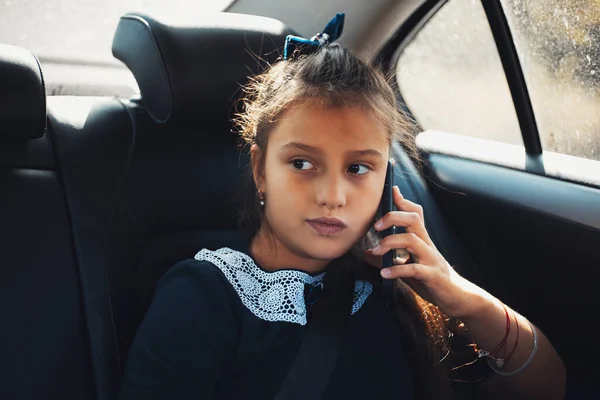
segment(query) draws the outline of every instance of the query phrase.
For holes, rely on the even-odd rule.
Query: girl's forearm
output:
[[[480,349],[491,352],[493,357],[502,358],[512,353],[511,357],[500,367],[490,358],[490,362],[500,373],[508,373],[519,370],[517,374],[510,376],[503,376],[497,373],[493,379],[497,384],[490,384],[496,393],[489,393],[503,398],[503,393],[530,399],[563,399],[565,395],[566,381],[566,373],[564,364],[552,345],[541,330],[529,323],[527,319],[511,309],[485,291],[481,296],[481,305],[476,312],[461,318],[474,341]],[[534,348],[534,328],[536,332],[537,342],[535,353],[531,359]],[[510,319],[510,329],[507,337],[507,312]],[[497,346],[502,343],[506,336],[506,343],[500,351]]]

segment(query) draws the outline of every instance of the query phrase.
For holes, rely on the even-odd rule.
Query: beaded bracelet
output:
[[[529,320],[528,322],[532,330],[533,336],[533,348],[531,353],[529,357],[525,363],[520,367],[517,370],[505,372],[500,370],[490,362],[490,357],[488,356],[486,361],[492,370],[497,374],[501,376],[508,377],[516,375],[525,369],[532,361],[538,349],[538,339],[536,330]]]

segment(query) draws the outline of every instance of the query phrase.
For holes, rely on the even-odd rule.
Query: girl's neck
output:
[[[282,269],[295,269],[304,271],[312,275],[317,274],[325,270],[331,260],[325,260],[315,259],[303,254],[299,254],[291,250],[278,240],[276,236],[268,232],[262,227],[251,241],[249,249],[251,255],[260,265],[264,269],[268,271],[276,271]]]

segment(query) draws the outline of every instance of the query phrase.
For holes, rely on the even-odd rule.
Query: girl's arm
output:
[[[472,338],[479,348],[491,352],[493,356],[504,358],[511,353],[516,342],[513,354],[505,365],[496,368],[496,375],[481,385],[487,392],[500,398],[553,399],[563,399],[566,391],[566,374],[564,364],[548,340],[542,332],[529,323],[527,319],[514,312],[486,291],[459,275],[436,248],[425,227],[422,207],[404,198],[396,187],[394,187],[394,202],[399,211],[388,213],[375,224],[375,229],[380,231],[392,226],[406,226],[406,233],[388,236],[365,254],[366,260],[375,266],[379,263],[368,259],[377,258],[393,249],[406,248],[413,256],[414,262],[392,266],[381,271],[382,278],[391,279],[402,278],[424,299],[437,306],[446,315],[463,321]],[[534,328],[537,336],[537,346],[534,352]],[[512,376],[501,376],[510,371],[519,371]],[[507,327],[507,314],[511,328]],[[533,359],[529,359],[533,352]]]
[[[529,323],[527,319],[503,304],[488,293],[477,289],[477,294],[472,303],[481,305],[475,311],[461,318],[474,341],[480,349],[491,351],[505,338],[507,329],[507,312],[510,319],[509,333],[506,342],[506,352],[512,355],[500,369],[491,359],[490,362],[500,374],[496,373],[481,385],[481,390],[486,393],[486,398],[537,399],[564,399],[566,387],[566,373],[565,366],[550,342],[540,329]],[[535,330],[536,347],[534,351],[534,331]],[[491,354],[496,357],[504,354]]]

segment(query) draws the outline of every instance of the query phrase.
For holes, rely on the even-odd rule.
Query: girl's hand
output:
[[[483,290],[462,277],[454,270],[440,253],[432,241],[424,225],[423,210],[421,206],[403,198],[398,187],[393,187],[394,204],[399,211],[390,212],[375,223],[375,230],[381,231],[393,226],[406,227],[406,233],[391,235],[385,238],[377,245],[365,252],[365,260],[370,264],[381,269],[381,256],[393,249],[407,249],[411,254],[414,262],[403,264],[403,260],[396,259],[397,265],[381,270],[381,276],[387,279],[401,278],[414,289],[416,293],[426,300],[436,305],[447,315],[451,317],[463,318],[477,312],[484,304],[481,300],[485,297]]]

